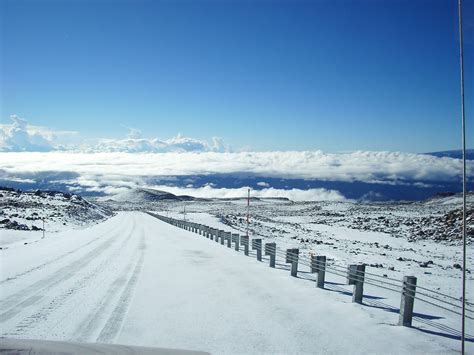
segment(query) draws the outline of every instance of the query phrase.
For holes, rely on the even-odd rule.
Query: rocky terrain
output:
[[[461,196],[452,194],[444,194],[422,202],[361,203],[357,202],[330,202],[326,201],[314,202],[294,202],[282,199],[251,199],[251,219],[250,228],[251,232],[264,236],[283,236],[291,234],[293,239],[317,243],[322,233],[308,226],[315,225],[325,225],[335,227],[345,227],[353,230],[384,233],[394,238],[404,238],[409,242],[429,240],[449,245],[460,245],[462,222]],[[219,217],[225,224],[230,225],[242,230],[246,230],[246,200],[214,200],[210,201],[161,203],[154,206],[164,210],[168,209],[178,211],[183,209],[185,205],[188,212],[203,211]],[[468,243],[471,243],[474,236],[474,193],[468,194],[467,224]]]
[[[43,230],[43,221],[46,223],[48,231],[53,231],[71,227],[83,226],[101,221],[108,218],[114,214],[110,209],[90,202],[78,195],[54,191],[46,191],[38,190],[29,192],[4,187],[0,187],[0,229],[28,231],[39,231]]]

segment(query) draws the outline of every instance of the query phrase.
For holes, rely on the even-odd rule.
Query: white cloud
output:
[[[188,137],[184,137],[179,134],[175,137],[165,140],[160,140],[156,138],[151,139],[143,138],[140,130],[129,128],[129,132],[126,139],[100,139],[98,143],[87,148],[88,152],[117,152],[140,153],[155,153],[178,152],[222,152],[230,150],[219,137],[213,137],[211,144],[206,141],[196,139]]]
[[[391,152],[358,152],[338,154],[329,154],[319,151],[289,152],[217,153],[213,152],[157,153],[77,153],[66,152],[32,153],[0,153],[0,168],[10,175],[45,172],[51,171],[76,173],[86,181],[114,182],[114,187],[126,182],[140,183],[148,177],[245,173],[264,177],[310,179],[351,182],[356,181],[397,185],[422,181],[454,181],[460,177],[461,163],[458,159],[436,157],[428,155]],[[468,176],[472,176],[474,171],[474,161],[467,161]]]
[[[287,198],[293,201],[340,201],[345,200],[344,196],[337,191],[333,190],[329,190],[321,188],[304,190],[298,189],[284,189],[267,188],[259,190],[251,190],[251,196],[261,198]],[[217,188],[207,185],[199,188],[181,187],[173,187],[162,185],[147,187],[168,192],[178,195],[187,195],[200,198],[243,198],[247,197],[248,187],[232,188]]]
[[[32,132],[28,130],[28,122],[15,115],[10,116],[12,124],[4,125],[1,126],[0,135],[0,149],[4,151],[28,151],[32,150],[39,151],[48,151],[52,149],[51,141],[44,135],[38,132]]]
[[[0,151],[9,152],[34,152],[57,151],[83,152],[87,153],[106,152],[147,153],[182,152],[222,152],[229,151],[230,147],[225,145],[222,139],[214,136],[211,143],[206,141],[178,135],[169,139],[163,140],[156,138],[144,138],[141,130],[124,126],[128,131],[126,138],[118,139],[106,138],[83,140],[81,141],[78,133],[70,131],[57,131],[44,127],[31,125],[25,120],[13,114],[10,118],[13,123],[0,125]]]
[[[59,142],[61,137],[70,137],[76,132],[60,132],[41,127],[29,125],[26,121],[16,116],[11,116],[12,124],[0,126],[0,160],[0,178],[9,179],[36,179],[38,175],[56,172],[64,177],[64,183],[74,188],[78,185],[84,187],[87,191],[111,193],[119,189],[142,186],[153,177],[171,179],[175,176],[245,173],[262,179],[258,184],[267,194],[281,197],[279,190],[274,190],[265,182],[264,178],[279,178],[371,183],[428,187],[431,182],[445,182],[459,180],[461,171],[461,163],[459,159],[437,157],[429,155],[394,152],[361,151],[341,153],[326,153],[319,151],[230,152],[220,138],[213,138],[212,143],[178,135],[170,139],[164,140],[143,138],[140,130],[130,128],[126,139],[104,139],[87,145],[87,153],[75,147],[74,151],[65,151]],[[307,194],[315,194],[313,200],[323,193],[317,190],[283,190],[286,198],[290,192],[295,199],[307,198]],[[474,174],[474,161],[467,161],[468,177]],[[229,193],[219,188],[220,193]],[[207,186],[211,189],[216,186]]]
[[[13,122],[10,124],[0,124],[0,151],[16,152],[29,151],[37,151],[44,152],[53,150],[62,147],[62,141],[71,137],[77,134],[77,132],[67,131],[55,131],[45,127],[31,125],[25,120],[15,115],[11,115],[9,119]]]

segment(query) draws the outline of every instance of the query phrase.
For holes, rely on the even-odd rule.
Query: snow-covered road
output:
[[[316,289],[314,284],[302,279],[290,277],[285,270],[269,268],[266,264],[202,237],[169,225],[141,212],[122,212],[109,220],[87,229],[58,233],[25,245],[18,242],[1,251],[0,278],[0,335],[8,337],[110,343],[202,350],[218,354],[231,353],[445,353],[455,350],[455,343],[447,343],[443,338],[407,328],[395,326],[386,320],[386,312],[364,310],[343,294]]]

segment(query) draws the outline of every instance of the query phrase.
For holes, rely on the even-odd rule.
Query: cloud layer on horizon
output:
[[[153,179],[169,179],[168,191],[173,185],[172,176],[221,175],[249,175],[262,178],[295,179],[347,182],[358,182],[399,186],[414,186],[423,188],[432,183],[458,181],[461,175],[461,161],[457,159],[420,154],[379,151],[358,151],[346,153],[327,153],[317,151],[231,152],[219,138],[214,138],[212,143],[180,136],[165,140],[143,138],[139,130],[131,128],[125,139],[101,139],[91,144],[75,145],[59,144],[61,138],[74,136],[77,132],[57,132],[44,127],[32,126],[18,116],[11,116],[12,124],[0,126],[0,179],[7,181],[50,181],[67,186],[71,190],[111,194],[129,188],[148,186]],[[336,191],[320,189],[299,190],[295,189],[278,190],[261,180],[257,185],[264,197],[287,197],[296,199],[309,198],[338,199],[342,196]],[[223,195],[241,193],[240,189],[217,189],[211,186],[188,186],[193,196],[204,197],[203,193]],[[474,161],[467,161],[467,174],[472,177],[474,170]]]
[[[344,201],[345,197],[337,191],[320,188],[309,189],[305,190],[293,188],[294,189],[278,189],[270,187],[259,190],[252,189],[250,196],[260,198],[287,198],[293,201]],[[249,187],[245,186],[237,188],[216,188],[209,185],[198,187],[183,187],[163,185],[154,185],[148,187],[154,189],[169,192],[176,195],[185,195],[200,198],[205,198],[209,199],[216,198],[245,198]],[[127,193],[131,190],[127,189],[121,189],[116,191],[119,196],[123,192]],[[108,197],[104,197],[106,200]]]
[[[113,152],[146,153],[185,152],[222,152],[229,151],[230,147],[224,144],[223,140],[218,137],[213,137],[211,143],[205,141],[179,135],[169,139],[161,140],[157,138],[144,138],[141,131],[135,128],[125,127],[129,130],[126,138],[120,139],[105,138],[88,140],[81,142],[78,132],[62,131],[57,131],[44,127],[30,125],[27,121],[15,115],[10,116],[11,124],[0,124],[0,152],[36,152],[59,151],[92,152]],[[76,139],[64,139],[72,136]]]
[[[51,181],[69,186],[72,190],[76,189],[85,191],[110,194],[118,192],[126,188],[142,187],[150,184],[153,179],[157,178],[170,180],[168,186],[173,186],[173,176],[182,176],[213,175],[211,174],[246,175],[287,179],[299,179],[346,182],[362,182],[375,184],[410,185],[421,187],[429,183],[457,181],[460,177],[461,165],[460,159],[434,157],[429,155],[389,152],[358,152],[334,154],[324,153],[320,151],[306,152],[286,151],[288,152],[250,152],[228,153],[205,152],[165,153],[125,153],[121,152],[109,153],[37,152],[33,153],[18,152],[0,153],[0,177],[4,180],[13,179],[44,180],[46,175]],[[468,176],[472,176],[474,169],[474,161],[467,161]],[[260,184],[263,190],[268,189],[267,193],[271,193],[271,187]],[[200,188],[203,186],[190,186],[190,188]],[[192,190],[198,193],[206,190]],[[289,197],[281,195],[273,197]]]

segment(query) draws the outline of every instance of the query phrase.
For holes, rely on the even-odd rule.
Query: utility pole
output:
[[[465,327],[466,285],[466,154],[465,119],[464,88],[464,72],[463,49],[462,13],[462,0],[458,0],[458,14],[460,61],[460,87],[461,101],[462,145],[462,189],[463,193],[462,206],[462,238],[463,242],[462,259],[462,330],[461,334],[462,348],[462,354],[465,355]]]

